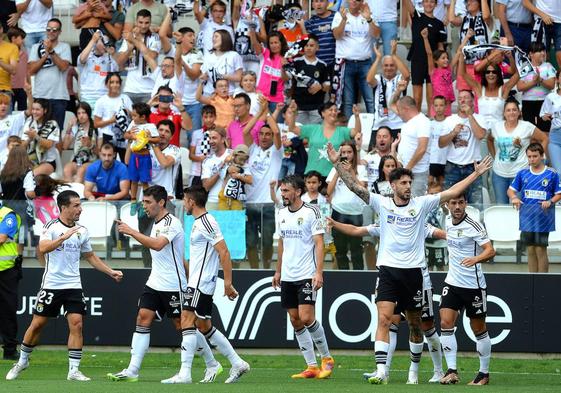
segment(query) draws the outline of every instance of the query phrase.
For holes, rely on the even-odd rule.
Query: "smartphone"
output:
[[[275,96],[277,93],[278,83],[279,82],[274,80],[272,81],[271,82],[269,95],[271,96]]]
[[[348,161],[347,157],[340,157],[340,162],[347,162]]]
[[[159,96],[159,101],[163,103],[169,103],[173,102],[173,96],[163,95],[165,96]]]

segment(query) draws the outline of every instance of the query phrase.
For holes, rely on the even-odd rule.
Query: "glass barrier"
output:
[[[100,257],[109,261],[112,266],[123,268],[137,268],[150,267],[150,253],[133,238],[118,233],[115,223],[116,218],[148,235],[153,221],[146,217],[139,217],[137,212],[131,211],[131,201],[106,202],[82,201],[82,211],[79,223],[88,229],[93,249]],[[275,220],[276,210],[273,204],[248,205],[245,210],[234,215],[222,215],[218,220],[233,256],[235,268],[274,269],[276,265],[278,236],[276,232]],[[528,251],[520,241],[519,222],[519,212],[509,205],[485,205],[481,210],[469,205],[467,211],[470,217],[484,225],[498,253],[491,263],[485,264],[484,271],[527,272]],[[22,201],[5,201],[3,205],[13,209],[20,215],[22,223],[19,240],[23,248],[24,266],[38,266],[36,249],[44,223],[55,217],[58,211],[53,202],[36,201],[32,202]],[[375,258],[378,239],[369,237],[336,241],[344,247],[348,247],[347,260],[339,255],[338,262],[333,233],[328,229],[325,239],[325,270],[353,268],[355,264],[358,269],[371,270],[375,268]],[[447,270],[447,255],[446,242],[442,240],[426,239],[426,257],[431,270]],[[548,254],[551,272],[561,272],[561,228],[549,234]],[[183,205],[178,201],[168,201],[168,211],[184,221]],[[430,217],[429,221],[432,225],[442,227],[446,212],[442,211]],[[366,225],[376,221],[376,216],[365,214],[356,225]],[[331,215],[330,205],[321,205],[320,209],[324,217]],[[550,211],[561,223],[561,205]]]

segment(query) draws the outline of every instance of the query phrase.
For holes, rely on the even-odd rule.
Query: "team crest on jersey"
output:
[[[299,225],[299,226],[303,224],[303,220],[304,221],[302,217],[299,217],[297,220],[297,225]]]
[[[36,307],[37,312],[39,312],[39,313],[43,311],[44,307],[42,303],[38,303]]]
[[[409,215],[413,217],[416,215],[416,211],[414,209],[410,209],[408,212]]]
[[[549,182],[547,178],[544,178],[541,183],[541,184],[543,187],[547,187],[547,186]]]
[[[160,230],[158,228],[156,231],[156,236],[157,238],[160,234]]]
[[[457,237],[461,237],[463,234],[463,230],[459,229],[457,232]]]

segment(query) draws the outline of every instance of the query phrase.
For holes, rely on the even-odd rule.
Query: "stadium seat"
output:
[[[362,139],[362,144],[361,148],[364,152],[368,152],[368,148],[370,141],[372,128],[374,123],[374,114],[368,113],[361,113],[360,116],[361,121]],[[349,119],[347,126],[350,128],[354,128],[355,124],[355,119],[353,115]]]
[[[519,223],[519,212],[509,205],[499,205],[487,208],[484,212],[484,223],[489,237],[493,242],[495,249],[508,249],[517,250],[517,242],[520,238]]]
[[[90,239],[92,246],[102,246],[106,252],[107,258],[109,258],[111,254],[110,240],[111,238],[111,232],[115,219],[117,219],[117,208],[114,204],[103,202],[87,201],[82,203],[82,211],[79,223],[87,228],[89,233]]]
[[[56,165],[56,170],[49,176],[52,178],[57,180],[62,179],[63,179],[64,175],[63,174],[63,166],[61,157],[59,152],[58,149],[54,149],[56,150],[56,157],[55,161]]]
[[[60,186],[59,188],[54,194],[55,199],[60,192],[67,190],[71,190],[77,192],[80,197],[80,199],[84,199],[85,198],[84,193],[85,186],[81,183],[73,182],[74,183],[70,183],[67,185]]]
[[[471,218],[477,221],[477,222],[481,222],[481,212],[476,207],[467,205],[469,206],[466,206],[466,212],[469,216]]]
[[[130,214],[130,208],[131,204],[130,202],[121,206],[119,213],[120,220],[129,226],[133,229],[138,231],[138,221],[137,217]],[[127,235],[127,238],[129,238],[129,245],[131,249],[134,246],[143,246],[135,239]],[[131,250],[127,250],[127,258],[129,251]]]
[[[183,184],[185,188],[189,183],[189,179],[191,175],[191,170],[192,162],[189,158],[189,151],[188,149],[184,147],[180,147],[181,165],[182,168]]]

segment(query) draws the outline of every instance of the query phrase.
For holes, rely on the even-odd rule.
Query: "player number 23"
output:
[[[38,300],[39,303],[49,304],[51,303],[54,296],[54,293],[50,292],[47,292],[43,290],[39,293]],[[44,300],[45,298],[46,296],[46,300]]]

